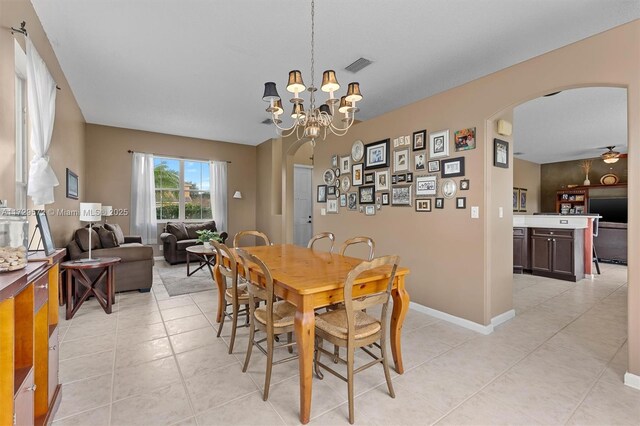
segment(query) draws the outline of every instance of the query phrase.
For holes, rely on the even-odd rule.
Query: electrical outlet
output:
[[[163,245],[159,245],[159,247],[158,247],[160,252],[163,252]]]
[[[477,206],[472,206],[471,209],[471,218],[478,219],[479,217],[479,207]]]

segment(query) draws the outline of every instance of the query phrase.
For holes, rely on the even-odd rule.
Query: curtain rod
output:
[[[22,21],[19,29],[12,27],[10,27],[10,30],[12,34],[19,33],[27,37],[28,35],[26,28],[26,22],[24,21]],[[57,85],[56,84],[56,89],[59,90],[61,90],[61,88]]]
[[[148,153],[130,150],[126,151],[131,154],[134,153],[150,154],[156,156],[170,158],[177,158],[186,160],[190,160],[206,162],[217,161],[215,160],[205,159],[201,159],[188,157],[173,155],[162,154],[152,153]],[[226,161],[226,163],[231,164],[232,162],[230,161]]]

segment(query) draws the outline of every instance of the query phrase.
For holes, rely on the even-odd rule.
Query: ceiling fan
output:
[[[612,164],[617,162],[618,161],[620,157],[620,153],[616,151],[612,150],[616,147],[614,146],[607,146],[608,151],[601,154],[601,157],[604,162],[608,164]]]

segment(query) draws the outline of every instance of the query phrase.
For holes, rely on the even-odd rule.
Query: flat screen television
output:
[[[627,223],[627,197],[623,198],[591,198],[589,201],[589,213],[596,213],[602,216],[600,221],[604,222]]]

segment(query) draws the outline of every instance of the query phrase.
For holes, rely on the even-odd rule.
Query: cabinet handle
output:
[[[547,241],[551,241],[550,237],[549,239],[548,237]]]
[[[34,392],[37,388],[37,385],[35,384],[27,388],[25,388],[26,391],[30,391]]]
[[[38,285],[35,287],[42,289],[46,289],[48,286],[48,284],[40,284],[42,285]]]
[[[49,350],[55,350],[57,349],[57,345],[52,345],[54,346],[49,346]]]

